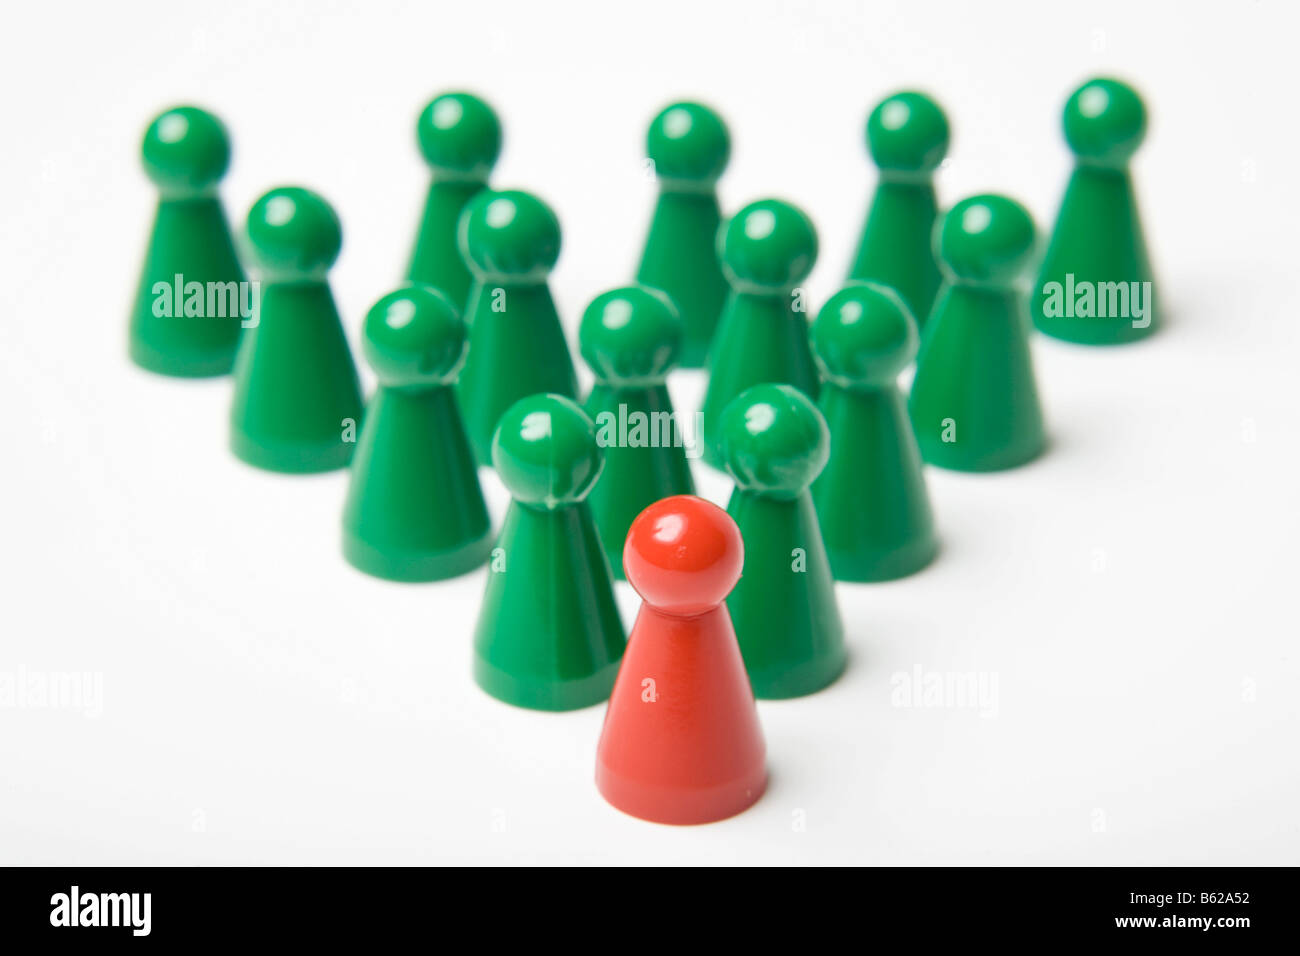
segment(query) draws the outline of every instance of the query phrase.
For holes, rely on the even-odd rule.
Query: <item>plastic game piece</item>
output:
[[[835,596],[832,573],[809,487],[827,463],[830,437],[823,417],[811,400],[792,386],[767,384],[750,387],[729,404],[721,420],[724,464],[737,483],[726,510],[738,525],[746,545],[745,571],[727,601],[755,696],[766,700],[813,694],[838,678],[846,665],[843,628]]]
[[[732,287],[719,324],[710,359],[710,377],[703,404],[704,461],[721,470],[719,420],[726,405],[748,386],[767,382],[792,384],[815,399],[820,384],[811,354],[804,297],[798,286],[810,273],[817,257],[818,244],[814,226],[803,212],[786,202],[771,199],[754,202],[740,210],[720,234],[720,250],[725,274]]]
[[[591,420],[568,397],[548,394],[525,397],[506,410],[492,446],[493,463],[513,498],[489,566],[490,572],[474,640],[474,675],[479,686],[494,697],[517,706],[550,711],[577,709],[608,698],[625,644],[625,635],[612,592],[611,573],[586,498],[601,471],[602,456]]]
[[[343,521],[343,551],[350,564],[372,575],[398,581],[431,581],[457,576],[486,562],[492,543],[490,522],[477,477],[475,461],[460,416],[453,383],[467,350],[466,329],[457,309],[444,294],[428,286],[409,286],[384,296],[368,313],[363,328],[363,349],[380,383],[369,403],[359,434]]]
[[[341,250],[341,227],[335,212],[323,198],[303,188],[285,187],[266,192],[252,207],[247,222],[248,241],[261,267],[261,293],[258,323],[244,331],[234,371],[231,446],[237,457],[261,469],[293,473],[319,472],[345,467],[351,459],[362,406],[357,373],[326,276]]]
[[[1154,295],[1155,285],[1128,163],[1145,136],[1147,119],[1144,104],[1135,89],[1114,79],[1093,79],[1082,86],[1069,98],[1064,111],[1064,133],[1076,159],[1033,293],[1032,312],[1035,325],[1042,333],[1071,342],[1093,345],[1123,344],[1140,340],[1157,331],[1159,316]]]
[[[871,113],[866,126],[867,146],[880,173],[849,279],[878,281],[896,290],[922,325],[928,318],[941,278],[931,242],[939,210],[932,177],[947,153],[950,137],[948,120],[934,99],[917,92],[899,92],[881,101]]]
[[[746,549],[734,521],[718,507],[694,496],[674,496],[652,504],[635,520],[629,534],[624,558],[628,580],[643,600],[609,704],[597,750],[596,783],[601,795],[617,809],[641,819],[670,824],[702,824],[734,816],[759,800],[766,786],[765,747],[754,699],[724,600],[740,575]]]
[[[638,283],[665,291],[680,310],[686,328],[681,361],[683,368],[703,367],[729,289],[718,260],[717,237],[722,222],[715,185],[727,165],[730,151],[729,133],[719,114],[698,103],[682,102],[669,105],[652,120],[647,137],[647,156],[653,164],[659,191],[637,275]]]
[[[939,550],[918,446],[897,381],[898,374],[916,358],[919,339],[915,321],[899,294],[885,285],[863,282],[849,284],[826,302],[812,326],[812,347],[824,378],[820,402],[830,433],[830,460],[811,488],[835,579],[856,582],[891,580],[913,573],[928,564]]]
[[[471,275],[458,249],[457,230],[460,216],[471,199],[484,189],[501,150],[502,132],[497,116],[486,102],[468,93],[446,93],[434,98],[419,115],[416,132],[420,151],[433,174],[407,275],[410,281],[430,285],[445,293],[460,311],[465,308],[471,284]]]
[[[244,316],[240,311],[247,297],[246,277],[236,254],[228,222],[217,191],[230,163],[231,149],[226,129],[214,115],[195,107],[182,106],[165,111],[153,120],[143,137],[142,154],[144,169],[160,194],[129,327],[129,355],[136,364],[150,371],[177,377],[207,377],[228,374],[233,366]]]
[[[597,437],[604,450],[605,467],[588,498],[614,577],[622,578],[622,553],[628,530],[636,516],[654,501],[677,494],[690,494],[695,490],[683,442],[699,438],[682,427],[674,412],[665,381],[679,354],[683,333],[682,321],[670,300],[661,292],[633,285],[599,295],[587,308],[579,328],[580,351],[597,378],[583,408],[597,425]]]
[[[468,358],[458,380],[458,393],[471,443],[480,464],[490,464],[493,435],[504,411],[523,396],[549,392],[575,399],[577,387],[572,361],[547,280],[560,252],[560,226],[552,210],[537,197],[518,191],[483,191],[468,204],[457,227],[460,251],[474,278],[467,309],[470,344]]]
[[[1036,458],[1045,448],[1046,438],[1029,346],[1025,296],[1014,287],[1028,263],[1034,243],[1034,226],[1028,210],[1013,200],[995,195],[979,195],[958,203],[944,217],[936,236],[937,252],[946,278],[921,343],[909,404],[910,415],[924,461],[958,471],[991,471],[1015,467]]]

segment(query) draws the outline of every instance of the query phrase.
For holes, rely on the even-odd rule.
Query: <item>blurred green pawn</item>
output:
[[[874,280],[892,288],[902,297],[921,326],[926,324],[941,278],[931,242],[938,211],[933,178],[949,147],[950,131],[946,116],[934,100],[918,92],[899,92],[881,101],[870,115],[866,129],[868,148],[880,174],[849,278],[855,280]]]
[[[417,122],[417,137],[420,151],[430,169],[432,177],[408,272],[409,281],[432,286],[446,294],[460,311],[466,307],[472,277],[458,249],[457,230],[460,216],[471,199],[484,189],[502,148],[502,133],[498,118],[486,102],[468,93],[446,93],[434,98],[421,113]]]
[[[729,288],[718,260],[717,237],[722,222],[715,184],[725,169],[730,155],[730,137],[724,122],[716,112],[698,103],[680,102],[669,105],[654,118],[647,133],[646,154],[652,163],[659,190],[637,275],[638,283],[666,292],[681,313],[684,329],[681,365],[690,369],[704,366]]]
[[[946,277],[920,347],[909,403],[910,415],[924,461],[941,467],[961,471],[991,471],[1017,467],[1040,455],[1047,442],[1029,346],[1025,296],[1015,287],[1032,255],[1036,230],[1028,211],[1016,201],[996,195],[979,195],[958,203],[944,217],[936,233],[937,253]]]
[[[822,689],[841,675],[846,663],[842,623],[836,600],[832,573],[809,487],[827,463],[830,439],[825,421],[815,405],[799,390],[788,385],[764,384],[747,389],[728,405],[722,417],[722,449],[726,468],[737,483],[726,510],[738,525],[745,543],[745,564],[742,576],[727,601],[753,690],[757,698],[774,699],[802,696]]]
[[[369,312],[363,325],[363,349],[380,385],[369,403],[358,440],[343,519],[343,547],[346,560],[367,574],[398,581],[433,581],[457,576],[486,562],[492,543],[490,523],[453,388],[454,377],[463,363],[467,344],[465,326],[456,308],[444,294],[427,286],[408,286],[383,297]]]
[[[815,399],[820,384],[809,346],[809,321],[800,284],[809,276],[818,255],[818,242],[813,224],[801,210],[786,202],[770,199],[755,202],[741,209],[718,236],[723,269],[732,288],[719,324],[710,359],[710,376],[703,404],[704,460],[715,468],[723,468],[720,421],[726,405],[747,387],[762,383],[789,383]]]
[[[493,439],[492,462],[513,497],[489,565],[490,571],[474,639],[474,678],[485,692],[515,706],[551,711],[576,710],[608,699],[627,640],[613,595],[610,569],[586,498],[601,473],[602,458],[593,423],[572,400],[552,393],[525,397],[507,410]]]
[[[938,551],[931,508],[922,471],[922,460],[896,377],[916,356],[919,341],[915,320],[897,292],[885,286],[866,282],[849,284],[829,299],[812,325],[812,349],[824,376],[820,407],[830,428],[830,462],[811,487],[835,579],[860,582],[889,580],[911,574],[928,564]]]
[[[595,298],[586,311],[579,328],[580,352],[597,377],[583,408],[596,425],[598,442],[604,450],[605,466],[590,496],[591,507],[615,578],[623,579],[623,548],[633,520],[649,505],[668,496],[695,493],[687,456],[689,443],[696,449],[699,437],[693,429],[683,428],[675,415],[666,384],[666,376],[674,366],[682,344],[684,323],[664,293],[636,286],[614,289]]]
[[[286,473],[320,472],[345,467],[351,460],[363,407],[356,370],[326,275],[341,250],[341,227],[335,212],[322,197],[299,187],[282,187],[262,195],[248,215],[248,241],[261,268],[261,298],[257,324],[244,332],[235,366],[231,446],[237,457],[259,468]]]
[[[1157,330],[1159,317],[1155,301],[1155,285],[1128,163],[1145,137],[1147,119],[1145,107],[1136,90],[1114,79],[1095,79],[1081,86],[1070,98],[1064,110],[1064,133],[1076,159],[1033,294],[1032,316],[1039,331],[1059,339],[1087,345],[1125,344],[1145,338]]]
[[[214,115],[194,107],[181,106],[160,114],[146,130],[141,150],[145,172],[159,190],[159,199],[129,328],[129,355],[136,364],[150,371],[177,377],[212,377],[231,372],[246,311],[251,311],[251,289],[237,257],[226,216],[216,191],[229,166],[232,151],[226,129]]]
[[[491,464],[493,435],[504,412],[523,396],[550,392],[574,399],[578,390],[572,360],[547,279],[559,256],[561,242],[560,225],[553,211],[542,200],[525,192],[484,190],[467,205],[457,229],[460,250],[474,277],[467,309],[470,344],[468,358],[456,384],[471,443],[480,464]]]

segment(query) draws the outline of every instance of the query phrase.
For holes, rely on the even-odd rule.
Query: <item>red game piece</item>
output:
[[[701,824],[738,814],[758,800],[766,786],[765,747],[753,695],[725,601],[742,572],[744,548],[738,528],[725,511],[698,497],[681,495],[663,499],[646,508],[631,525],[624,553],[625,576],[643,599],[610,700],[598,748],[596,784],[608,803],[633,816],[660,823]]]

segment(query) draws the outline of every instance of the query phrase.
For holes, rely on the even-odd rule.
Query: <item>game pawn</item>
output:
[[[665,291],[679,309],[686,329],[680,365],[689,368],[703,367],[729,289],[718,260],[717,239],[722,220],[715,187],[729,160],[730,142],[727,128],[719,115],[704,105],[683,101],[666,107],[651,123],[647,137],[647,155],[652,164],[659,191],[637,275],[637,283]]]
[[[343,520],[343,551],[350,564],[374,576],[399,581],[432,581],[458,576],[486,562],[492,543],[490,522],[478,481],[475,463],[452,385],[466,353],[466,329],[457,309],[444,294],[430,287],[412,285],[384,296],[369,312],[363,326],[363,350],[378,379],[379,387],[369,402],[358,439]]]
[[[583,408],[597,425],[597,437],[604,450],[605,466],[589,498],[598,529],[616,579],[623,577],[622,552],[631,523],[650,503],[672,495],[693,493],[694,488],[687,455],[687,442],[699,442],[693,430],[682,428],[674,412],[665,378],[674,365],[682,343],[682,322],[675,308],[662,292],[635,286],[612,290],[597,297],[586,310],[579,328],[580,352],[597,377]]]
[[[285,187],[266,192],[254,205],[247,220],[248,241],[261,268],[261,298],[257,324],[244,331],[234,371],[231,447],[238,458],[261,469],[291,473],[321,472],[344,467],[351,461],[362,405],[357,373],[326,274],[341,250],[341,227],[335,212],[323,198],[303,188]]]
[[[471,443],[480,464],[490,464],[493,434],[503,413],[520,398],[539,393],[556,393],[572,399],[578,394],[574,367],[547,280],[560,252],[560,226],[552,210],[537,197],[518,191],[493,192],[485,190],[472,200],[460,218],[458,237],[460,250],[474,277],[467,308],[470,348],[457,388]]]
[[[643,599],[607,710],[597,750],[596,783],[601,795],[614,807],[636,818],[668,824],[702,824],[734,816],[758,801],[766,788],[765,746],[754,699],[725,602],[742,569],[746,549],[734,521],[718,507],[694,496],[674,496],[652,504],[637,518],[629,532],[624,558],[628,580]]]
[[[746,390],[729,404],[722,419],[722,443],[726,468],[736,482],[727,510],[740,529],[746,548],[745,571],[727,601],[753,690],[761,700],[802,696],[822,689],[841,675],[846,663],[843,628],[835,596],[832,572],[809,487],[827,463],[830,439],[826,424],[816,406],[800,391],[788,385],[763,384]]]
[[[1034,244],[1034,224],[1022,205],[998,195],[979,195],[960,202],[944,216],[935,240],[945,279],[920,348],[909,403],[910,416],[924,461],[941,467],[961,471],[992,471],[1017,467],[1037,457],[1045,448],[1046,438],[1028,339],[1027,302],[1016,284],[1028,264]]]
[[[848,277],[852,280],[874,280],[896,289],[921,324],[926,321],[941,279],[931,242],[938,211],[933,176],[947,153],[950,135],[948,120],[937,103],[922,93],[901,92],[884,99],[871,113],[865,130],[869,152],[880,173],[857,251]]]
[[[929,564],[938,550],[931,507],[922,471],[922,461],[897,378],[917,355],[919,339],[916,324],[907,306],[893,289],[872,282],[851,283],[827,300],[812,326],[812,350],[824,377],[820,405],[830,431],[830,458],[812,490],[834,578],[841,581],[864,582],[889,580],[909,575]]]
[[[1159,318],[1154,297],[1155,285],[1128,163],[1144,138],[1147,120],[1144,104],[1134,89],[1114,79],[1095,79],[1078,88],[1067,102],[1064,113],[1064,135],[1076,159],[1033,293],[1032,319],[1040,331],[1055,338],[1087,345],[1125,344],[1145,338],[1156,330]]]
[[[227,374],[232,370],[243,321],[251,317],[251,290],[237,256],[217,187],[230,164],[231,148],[226,129],[215,116],[196,107],[182,106],[161,113],[147,129],[141,149],[145,172],[158,189],[159,199],[129,327],[129,356],[139,367],[175,377],[207,377]]]
[[[704,460],[715,468],[723,468],[720,446],[719,421],[726,405],[749,386],[767,382],[791,384],[815,399],[820,384],[809,346],[809,324],[800,283],[811,273],[819,246],[813,224],[803,212],[788,203],[769,199],[752,203],[737,213],[719,236],[724,271],[732,287],[722,315],[710,359],[710,376],[703,404]]]
[[[420,151],[431,171],[432,177],[408,272],[409,281],[434,287],[449,296],[459,312],[465,310],[472,277],[459,252],[457,234],[459,220],[466,206],[486,185],[501,150],[502,136],[499,120],[489,105],[469,93],[446,93],[431,100],[417,120],[417,137]]]
[[[601,471],[602,456],[591,420],[567,397],[541,393],[521,399],[504,414],[492,445],[493,464],[513,497],[489,565],[489,577],[474,639],[474,676],[480,687],[492,696],[516,706],[549,711],[572,710],[607,699],[625,646],[625,636],[612,591],[611,573],[586,498]]]

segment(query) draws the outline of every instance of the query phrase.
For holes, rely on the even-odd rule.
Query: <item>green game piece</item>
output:
[[[457,309],[444,294],[428,286],[408,286],[383,297],[368,313],[363,330],[363,348],[380,384],[368,406],[360,432],[343,519],[343,549],[348,562],[371,575],[398,581],[434,581],[456,576],[485,563],[492,545],[491,526],[478,481],[474,458],[460,416],[453,383],[467,351],[466,329]]]
[[[447,93],[432,99],[417,121],[417,135],[420,151],[433,174],[407,277],[413,282],[430,285],[445,293],[460,310],[465,308],[471,285],[471,277],[458,248],[457,231],[460,216],[471,199],[486,187],[489,176],[501,150],[502,135],[499,121],[490,106],[469,93]]]
[[[550,393],[525,397],[506,410],[492,444],[493,463],[513,497],[493,557],[474,642],[474,677],[485,692],[515,706],[554,711],[582,708],[609,698],[626,640],[613,595],[610,570],[586,498],[601,473],[602,457],[592,421],[568,398]]]
[[[637,276],[638,283],[665,291],[680,310],[686,329],[680,365],[689,368],[703,367],[729,290],[718,259],[717,239],[722,220],[715,187],[729,160],[730,140],[726,125],[716,112],[695,102],[672,103],[655,117],[647,134],[647,153],[658,181],[659,192]]]
[[[737,484],[726,509],[739,526],[746,548],[743,574],[727,601],[754,692],[758,698],[775,699],[808,695],[828,685],[842,673],[846,662],[842,625],[836,600],[831,569],[809,487],[827,463],[830,439],[824,418],[810,399],[789,385],[763,384],[746,389],[727,406],[722,416],[722,449],[726,468]]]
[[[852,282],[826,302],[812,327],[812,350],[824,377],[820,405],[830,432],[830,461],[811,488],[835,579],[862,582],[896,579],[919,570],[934,558],[938,546],[917,443],[896,378],[915,358],[919,342],[915,320],[899,295],[886,285]]]
[[[865,129],[869,151],[879,170],[879,177],[849,279],[878,281],[897,290],[922,326],[927,321],[941,278],[931,242],[938,213],[933,177],[948,150],[950,136],[948,120],[937,103],[919,92],[900,92],[885,99],[872,111]]]
[[[323,198],[303,188],[282,187],[262,195],[248,215],[248,241],[261,267],[261,294],[258,324],[243,334],[234,371],[231,448],[237,456],[251,465],[273,471],[300,473],[325,471],[345,467],[351,459],[362,405],[356,370],[326,275],[342,248],[341,226],[335,212]]]
[[[251,291],[236,253],[217,187],[230,165],[231,149],[226,129],[214,115],[194,107],[182,106],[164,112],[151,123],[143,139],[142,156],[145,172],[159,191],[159,200],[129,328],[129,355],[136,364],[150,371],[177,377],[208,377],[228,374],[232,368]]]
[[[732,287],[722,315],[710,359],[710,377],[703,405],[704,461],[722,469],[719,422],[726,404],[749,386],[762,383],[791,383],[815,399],[820,384],[809,346],[808,322],[802,290],[796,288],[811,273],[819,248],[813,224],[803,212],[786,202],[771,199],[754,202],[740,210],[718,237],[724,270]]]
[[[590,505],[615,578],[623,579],[623,548],[632,522],[649,505],[668,496],[695,493],[684,442],[699,439],[693,432],[679,426],[665,382],[681,348],[684,327],[676,308],[662,292],[632,285],[599,295],[586,310],[579,329],[580,351],[597,378],[583,408],[596,424],[598,442],[604,450],[605,467],[590,496]]]
[[[1156,330],[1159,318],[1154,295],[1155,285],[1128,163],[1146,135],[1146,110],[1136,91],[1117,80],[1095,79],[1082,86],[1068,99],[1064,114],[1064,134],[1076,160],[1033,294],[1032,316],[1039,331],[1059,339],[1089,345],[1125,344],[1144,338]]]
[[[560,226],[552,210],[537,197],[518,191],[493,192],[485,189],[467,205],[457,230],[460,250],[474,277],[467,309],[470,345],[468,358],[458,380],[458,392],[471,443],[480,464],[490,464],[493,434],[503,413],[520,398],[546,391],[574,398],[578,392],[572,361],[547,280],[560,252]]]
[[[1017,202],[997,195],[979,195],[960,202],[945,215],[936,236],[937,251],[946,278],[923,338],[908,408],[924,461],[958,471],[990,471],[1016,467],[1040,455],[1047,443],[1030,354],[1025,297],[1014,287],[1033,254],[1034,226],[1029,213]]]

